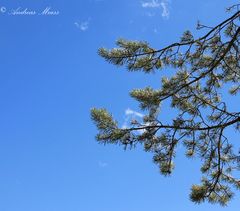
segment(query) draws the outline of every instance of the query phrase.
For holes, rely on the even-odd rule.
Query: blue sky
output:
[[[131,89],[149,86],[158,87],[160,79],[157,75],[147,75],[140,73],[128,73],[122,68],[117,68],[107,63],[97,55],[97,49],[102,46],[110,48],[114,46],[115,40],[120,37],[136,40],[146,40],[157,48],[178,40],[183,31],[190,29],[197,35],[195,28],[198,20],[208,25],[213,25],[226,18],[225,8],[237,2],[232,0],[171,1],[131,0],[83,0],[55,1],[51,0],[31,1],[0,0],[0,56],[1,60],[0,81],[0,211],[137,211],[182,210],[187,211],[198,210],[213,211],[217,210],[234,211],[239,209],[239,193],[226,209],[210,204],[195,205],[189,201],[188,196],[191,185],[200,181],[198,160],[186,160],[182,154],[177,155],[175,173],[169,178],[165,178],[160,175],[157,167],[152,162],[152,155],[143,152],[141,147],[131,151],[124,151],[120,146],[102,146],[93,139],[97,131],[90,119],[89,111],[93,107],[107,107],[124,126],[129,115],[139,112],[137,104],[127,95]],[[57,15],[14,15],[10,13],[19,7],[40,13],[47,7],[60,13]]]

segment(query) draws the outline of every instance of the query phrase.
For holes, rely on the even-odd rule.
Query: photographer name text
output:
[[[39,11],[27,8],[18,7],[14,9],[8,10],[6,9],[8,8],[2,7],[1,10],[2,13],[5,13],[9,15],[16,16],[24,15],[27,16],[33,16],[37,15],[48,16],[56,16],[60,14],[61,13],[57,10],[52,9],[51,7],[47,7],[42,10],[39,10]]]

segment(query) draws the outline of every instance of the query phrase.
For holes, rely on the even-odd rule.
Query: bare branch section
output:
[[[225,84],[231,85],[229,92],[229,98],[231,103],[231,96],[238,95],[240,88],[240,56],[239,52],[240,32],[239,21],[240,15],[239,4],[230,7],[227,11],[235,14],[213,27],[208,27],[199,23],[198,29],[204,28],[209,30],[204,36],[195,39],[190,31],[185,31],[180,41],[158,50],[151,47],[145,42],[129,41],[122,39],[117,41],[117,48],[109,50],[103,48],[99,49],[99,54],[110,63],[120,66],[126,66],[129,71],[142,71],[146,73],[151,73],[171,67],[177,70],[172,76],[162,78],[162,85],[160,89],[155,90],[150,87],[132,90],[130,96],[138,101],[141,108],[146,114],[141,121],[133,120],[129,128],[122,129],[106,109],[92,109],[91,116],[98,128],[99,132],[96,138],[99,142],[119,144],[128,147],[143,143],[145,151],[154,153],[153,160],[159,167],[162,175],[170,175],[174,167],[174,159],[177,145],[183,144],[186,148],[186,157],[198,156],[203,162],[201,168],[203,176],[200,184],[192,186],[191,190],[190,199],[198,204],[206,200],[212,203],[219,203],[224,206],[233,196],[232,187],[240,188],[240,180],[234,177],[236,171],[240,170],[240,156],[234,153],[234,147],[225,135],[225,130],[233,125],[236,130],[240,130],[240,111],[229,111],[228,102],[221,101],[221,93]],[[177,110],[175,118],[171,120],[172,124],[166,123],[159,117],[160,105],[168,99],[171,101],[171,106]]]

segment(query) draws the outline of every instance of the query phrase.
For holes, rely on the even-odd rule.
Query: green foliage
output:
[[[131,91],[130,95],[140,103],[140,107],[143,109],[149,109],[154,106],[159,106],[160,100],[159,102],[159,98],[160,92],[151,88],[152,87],[148,87],[144,89],[136,89],[132,91]]]
[[[198,23],[198,29],[205,28],[209,30],[203,37],[195,39],[190,31],[185,31],[179,42],[157,50],[153,48],[146,42],[119,39],[116,43],[117,47],[109,50],[104,48],[99,49],[99,55],[111,63],[118,66],[126,66],[129,71],[142,71],[149,74],[168,67],[175,68],[176,72],[168,78],[162,77],[160,89],[155,90],[149,86],[143,89],[135,89],[130,92],[130,96],[139,102],[140,109],[147,114],[139,121],[133,120],[129,128],[120,128],[112,116],[104,109],[92,109],[91,116],[97,127],[99,132],[96,137],[99,142],[119,144],[125,147],[143,144],[145,151],[153,153],[153,160],[159,167],[161,174],[166,176],[171,174],[174,168],[174,160],[177,146],[181,144],[186,147],[186,157],[199,157],[202,161],[201,171],[203,175],[200,184],[192,186],[190,198],[193,202],[200,203],[205,201],[226,205],[233,195],[232,188],[240,189],[240,180],[234,176],[236,171],[240,171],[240,155],[236,154],[233,146],[225,135],[225,130],[232,125],[239,131],[240,127],[240,112],[229,111],[228,102],[223,102],[221,98],[221,91],[225,84],[231,85],[228,96],[237,95],[240,89],[240,51],[239,47],[240,39],[239,17],[240,13],[237,9],[233,15],[214,27],[208,27]],[[176,115],[170,122],[165,122],[167,118],[160,115],[160,106],[165,100],[170,100],[170,106],[178,111]],[[234,5],[228,11],[235,11],[239,5]]]

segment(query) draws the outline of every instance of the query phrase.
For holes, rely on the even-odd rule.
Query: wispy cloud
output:
[[[137,121],[138,122],[142,124],[142,126],[146,126],[151,125],[147,122],[143,123],[143,119],[145,115],[139,112],[133,110],[129,108],[125,110],[125,117],[124,122],[122,126],[122,129],[129,128],[131,126],[131,122]],[[145,129],[142,129],[135,131],[137,134],[141,134],[145,132]]]
[[[170,15],[169,8],[170,1],[168,0],[163,0],[162,2],[161,0],[161,4],[160,2],[163,11],[162,12],[162,17],[167,18],[169,18]]]
[[[78,23],[80,22],[74,22],[74,25],[82,31],[84,31],[88,30],[89,26],[90,20],[88,20],[86,21]]]
[[[108,163],[102,161],[98,161],[98,165],[100,168],[104,168],[108,166]]]
[[[169,9],[170,3],[171,0],[160,0],[162,1],[156,0],[153,0],[149,1],[141,2],[141,6],[144,8],[155,9],[161,8],[162,10],[161,16],[164,18],[168,19],[170,17],[170,13]],[[154,13],[148,13],[150,12],[146,13],[148,16],[152,17]],[[150,14],[152,15],[149,15]]]
[[[157,8],[161,6],[161,4],[157,1],[159,0],[151,0],[153,1],[143,2],[142,3],[142,7],[145,8]]]
[[[125,117],[124,122],[122,126],[123,129],[129,127],[129,126],[131,122],[132,121],[140,118],[141,120],[144,116],[145,115],[141,113],[133,110],[129,108],[125,110]]]
[[[157,28],[155,28],[154,27],[153,32],[157,34],[158,32]]]
[[[142,113],[132,110],[129,108],[125,110],[125,115],[129,115],[136,116],[142,118],[144,115]]]

